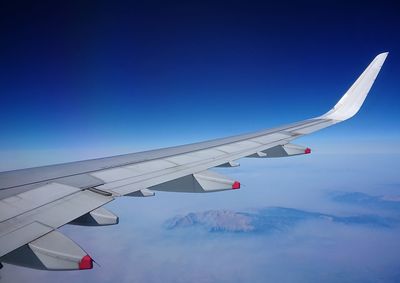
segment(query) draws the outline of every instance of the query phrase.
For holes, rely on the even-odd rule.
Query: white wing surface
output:
[[[311,153],[309,148],[293,144],[293,140],[350,118],[357,113],[364,101],[386,58],[388,53],[382,53],[377,56],[334,107],[324,115],[277,128],[225,138],[186,145],[98,159],[4,172],[0,173],[0,262],[14,264],[38,269],[59,270],[90,269],[93,265],[91,257],[78,245],[56,230],[66,224],[94,226],[118,224],[118,217],[101,206],[121,196],[131,196],[140,197],[153,196],[155,191],[187,192],[200,193],[239,189],[241,184],[233,179],[208,170],[214,167],[231,167],[238,166],[237,160],[245,157],[254,158],[271,158],[291,156]]]

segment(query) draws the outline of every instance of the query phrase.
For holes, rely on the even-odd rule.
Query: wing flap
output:
[[[50,184],[46,184],[42,186],[20,194],[7,198],[0,200],[0,223],[8,219],[24,213],[41,206],[52,202],[79,191],[79,189],[75,187],[65,185],[56,183],[52,183]]]
[[[17,248],[34,240],[44,234],[61,226],[113,200],[113,197],[103,195],[87,190],[82,191],[80,190],[76,192],[30,210],[17,215],[7,220],[0,223],[0,248],[0,257],[9,251]],[[25,228],[28,232],[31,228],[27,225],[33,225],[32,233],[25,232]],[[13,240],[17,234],[22,236],[17,240]],[[45,230],[42,226],[48,227]],[[53,185],[57,187],[58,183]],[[22,230],[15,230],[17,229],[24,229]]]
[[[39,237],[52,231],[53,228],[42,224],[36,221],[35,221],[18,228],[0,236],[0,256],[4,255],[30,242]]]
[[[263,145],[259,143],[254,143],[254,147],[242,149],[241,151],[235,153],[225,154],[215,158],[209,158],[196,162],[180,165],[160,171],[152,172],[138,176],[124,179],[102,185],[98,187],[99,189],[113,193],[115,195],[126,195],[136,191],[154,186],[195,173],[198,173],[231,161],[232,160],[236,160],[255,153],[260,152],[276,145],[286,144],[288,142],[280,140],[273,143]]]

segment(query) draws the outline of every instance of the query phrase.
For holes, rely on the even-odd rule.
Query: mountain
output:
[[[400,195],[388,195],[374,196],[370,195],[360,192],[333,192],[328,195],[333,201],[338,202],[354,205],[360,205],[366,207],[372,208],[376,208],[388,210],[394,210],[400,212]]]
[[[283,232],[292,228],[302,222],[319,220],[345,224],[348,225],[359,225],[388,228],[395,224],[393,220],[375,215],[338,216],[316,212],[310,212],[291,208],[277,207],[268,207],[244,212],[229,210],[212,210],[201,212],[192,212],[182,216],[176,216],[170,219],[165,222],[165,227],[170,230],[175,229],[199,227],[209,232],[251,233],[260,233]]]
[[[254,215],[248,213],[231,211],[232,210],[211,210],[206,212],[188,213],[187,215],[174,217],[166,221],[166,227],[170,229],[192,227],[197,226],[201,226],[205,228],[211,232],[223,231],[234,232],[247,232],[255,230],[254,221]]]

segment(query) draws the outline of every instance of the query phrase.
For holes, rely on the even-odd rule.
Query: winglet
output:
[[[378,54],[375,58],[369,65],[338,102],[330,111],[320,117],[324,119],[330,119],[339,121],[343,121],[348,119],[352,117],[359,111],[381,68],[389,52]]]

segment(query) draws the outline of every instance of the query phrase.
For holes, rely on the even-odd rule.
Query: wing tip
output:
[[[369,65],[343,96],[338,102],[331,110],[320,117],[321,118],[342,121],[346,120],[354,116],[358,112],[361,107],[384,63],[389,53],[390,52],[382,52],[375,57]]]
[[[385,56],[385,57],[390,53],[387,51],[383,52],[382,52],[377,55],[377,57],[381,56]]]
[[[390,52],[383,52],[379,54],[375,57],[375,60],[378,61],[378,60],[381,61],[381,65],[380,63],[381,67],[382,65],[386,59],[389,53]]]

